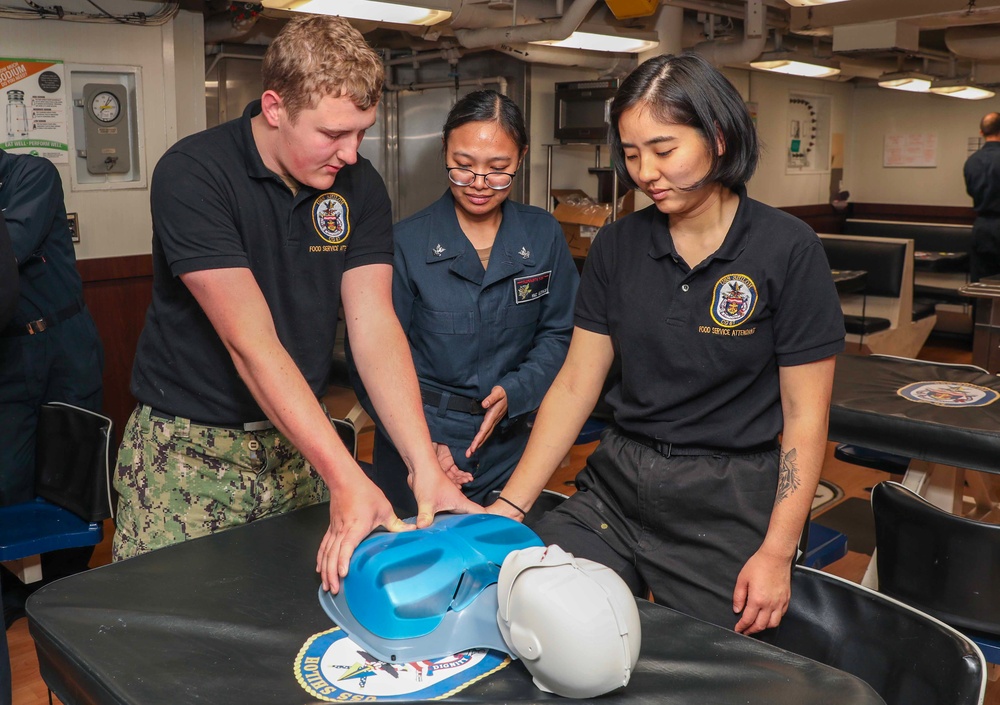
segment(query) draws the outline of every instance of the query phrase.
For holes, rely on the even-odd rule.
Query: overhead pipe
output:
[[[731,64],[744,64],[756,59],[764,50],[767,39],[766,31],[755,37],[746,36],[747,23],[745,19],[744,24],[744,36],[742,40],[736,41],[729,41],[717,40],[702,42],[692,47],[691,51],[699,54],[714,66],[719,67]]]
[[[498,85],[500,88],[499,92],[507,96],[508,86],[508,80],[502,76],[493,76],[491,77],[473,78],[427,82],[394,83],[386,82],[383,87],[387,91],[416,91],[445,88],[454,88],[458,86],[476,86],[481,88],[492,85]]]
[[[662,54],[677,54],[683,52],[685,25],[683,8],[661,4],[654,25],[654,29],[659,45],[643,53],[640,58],[644,60]]]
[[[518,26],[492,27],[480,29],[455,29],[455,35],[460,44],[467,48],[494,47],[505,44],[523,44],[536,41],[557,41],[565,39],[578,29],[598,0],[575,0],[558,21],[550,22],[541,22]]]
[[[631,71],[638,64],[635,55],[624,55],[581,50],[576,50],[544,45],[524,44],[502,44],[494,48],[494,50],[527,63],[535,63],[592,69],[599,71],[602,77],[622,77]]]
[[[260,18],[260,14],[249,11],[243,15],[236,14],[226,11],[209,17],[204,20],[204,39],[206,44],[212,44],[237,41],[247,36],[255,27]]]

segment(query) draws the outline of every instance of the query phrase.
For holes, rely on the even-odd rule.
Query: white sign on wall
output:
[[[0,103],[4,104],[3,121],[0,125],[0,148],[12,153],[29,154],[44,157],[55,163],[68,163],[68,116],[64,67],[62,61],[0,58]]]
[[[897,133],[895,134],[886,134],[884,138],[883,161],[883,167],[890,168],[929,168],[936,167],[937,145],[937,133]]]

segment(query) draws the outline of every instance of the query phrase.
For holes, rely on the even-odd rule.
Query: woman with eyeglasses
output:
[[[509,200],[510,187],[529,147],[522,114],[513,100],[492,90],[473,92],[455,103],[443,128],[444,159],[450,187],[436,202],[394,226],[395,251],[393,296],[396,312],[408,337],[422,393],[425,416],[443,468],[474,502],[485,503],[490,492],[503,486],[522,453],[528,437],[527,415],[536,410],[566,356],[572,329],[573,305],[579,278],[559,223],[545,210]],[[406,465],[381,429],[376,431],[373,478],[398,510],[415,512]]]

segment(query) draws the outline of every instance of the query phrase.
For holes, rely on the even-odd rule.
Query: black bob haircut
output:
[[[730,189],[746,183],[756,170],[760,151],[756,130],[742,97],[729,81],[705,59],[691,51],[678,55],[660,55],[645,62],[632,71],[618,90],[610,109],[609,141],[614,165],[620,180],[629,188],[638,188],[627,171],[619,127],[619,119],[629,108],[638,107],[650,110],[653,117],[664,123],[682,124],[695,128],[703,137],[711,155],[711,166],[708,173],[697,183],[683,190],[695,190],[709,183],[718,182]],[[725,147],[721,156],[714,147],[718,138]]]
[[[471,122],[496,122],[515,144],[520,157],[528,145],[528,137],[522,113],[516,103],[508,97],[494,90],[481,90],[470,93],[457,101],[448,114],[443,129],[443,140],[446,145],[451,131]]]

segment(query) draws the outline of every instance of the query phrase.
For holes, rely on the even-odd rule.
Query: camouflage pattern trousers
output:
[[[199,425],[183,418],[164,419],[151,415],[151,408],[140,404],[132,414],[125,429],[113,481],[119,497],[112,557],[117,562],[152,550],[327,500],[329,491],[321,478],[279,430],[247,431]]]

